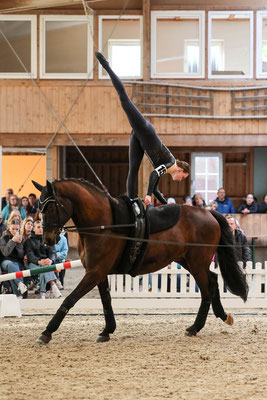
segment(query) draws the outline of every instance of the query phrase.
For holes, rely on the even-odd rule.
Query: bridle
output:
[[[64,206],[59,200],[56,195],[55,190],[53,184],[51,184],[53,193],[42,201],[40,195],[39,202],[39,209],[42,214],[45,213],[48,204],[52,202],[55,203],[56,207],[56,214],[57,218],[56,218],[55,222],[48,222],[50,223],[45,222],[46,218],[44,218],[43,224],[43,228],[51,232],[51,231],[59,235],[63,229],[64,225],[65,222],[61,222],[60,214],[60,210],[63,210],[68,218],[67,219],[71,218],[70,217],[64,207]],[[54,229],[57,228],[57,231]]]

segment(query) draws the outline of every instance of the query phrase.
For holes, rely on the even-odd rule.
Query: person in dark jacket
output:
[[[248,244],[247,239],[245,235],[241,230],[237,228],[236,219],[232,216],[230,215],[226,217],[226,218],[233,236],[234,244],[236,245],[235,249],[238,261],[243,261],[244,264],[248,261],[252,261],[252,257],[250,248]]]
[[[20,270],[24,269],[23,259],[24,253],[23,239],[19,232],[20,227],[18,220],[13,220],[8,226],[6,233],[1,237],[0,242],[0,249],[3,256],[1,264],[1,269],[6,272],[9,273],[19,272]],[[10,281],[13,292],[16,296],[20,297],[27,292],[27,286],[23,282],[23,278],[18,278]]]
[[[255,213],[257,213],[257,204],[254,200],[254,198],[253,194],[248,194],[244,202],[239,205],[237,212],[245,215]]]
[[[26,240],[25,245],[25,251],[27,256],[28,264],[29,269],[37,268],[41,266],[48,266],[54,263],[56,258],[55,250],[54,246],[48,246],[43,243],[43,232],[42,221],[38,220],[34,222],[33,231],[30,237]],[[57,298],[62,296],[56,284],[57,277],[53,271],[40,274],[40,290],[41,298],[45,300],[46,288],[47,283],[51,284],[52,291],[55,297]]]
[[[263,203],[260,205],[258,205],[258,208],[257,212],[260,213],[267,213],[267,194],[265,194],[263,198]]]
[[[219,188],[217,194],[217,198],[214,200],[217,202],[218,206],[216,210],[221,213],[226,214],[230,213],[231,214],[235,213],[235,210],[232,202],[228,196],[226,196],[226,193],[224,188]]]

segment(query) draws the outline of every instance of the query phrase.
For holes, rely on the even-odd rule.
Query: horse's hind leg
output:
[[[99,284],[98,287],[101,298],[105,320],[105,324],[106,324],[104,329],[99,335],[97,342],[105,342],[109,340],[110,339],[109,334],[114,332],[116,328],[116,323],[111,303],[111,298],[109,289],[108,278],[106,278],[105,281]]]
[[[97,285],[99,284],[99,279],[96,273],[94,274],[90,273],[86,273],[86,274],[81,281],[73,291],[66,297],[54,316],[53,317],[48,324],[45,330],[41,335],[36,341],[37,342],[43,344],[48,344],[52,337],[52,333],[56,331],[67,314],[70,309],[76,304],[76,302],[91,290]]]
[[[191,272],[193,275],[199,287],[201,294],[201,304],[199,309],[195,320],[192,326],[186,328],[186,335],[191,336],[195,336],[204,326],[206,321],[210,306],[211,302],[211,296],[212,298],[209,288],[209,279],[208,270],[197,275],[194,274],[192,268],[190,268]]]
[[[233,325],[233,318],[231,314],[226,314],[223,307],[221,303],[219,290],[218,283],[218,278],[216,273],[210,271],[210,283],[212,295],[212,308],[214,313],[217,318],[221,318],[224,322],[230,325]]]

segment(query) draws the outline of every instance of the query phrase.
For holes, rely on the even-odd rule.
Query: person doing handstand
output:
[[[117,92],[122,106],[127,116],[132,129],[129,146],[129,171],[126,184],[128,197],[132,198],[136,197],[137,178],[140,165],[145,152],[154,168],[150,176],[147,193],[144,201],[145,205],[151,204],[152,192],[158,200],[164,204],[168,203],[161,193],[158,188],[159,179],[163,174],[168,173],[171,175],[173,180],[178,181],[188,177],[190,171],[190,167],[188,163],[176,159],[170,151],[163,143],[157,134],[152,124],[144,118],[142,114],[129,98],[122,82],[118,76],[114,73],[105,57],[100,52],[95,52],[96,57],[102,66],[108,73]]]

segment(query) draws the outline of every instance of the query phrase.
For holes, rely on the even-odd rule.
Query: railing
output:
[[[132,308],[158,308],[186,308],[199,307],[200,303],[200,293],[193,277],[183,268],[177,269],[177,263],[173,262],[170,268],[166,267],[152,274],[148,275],[138,276],[134,278],[128,275],[112,275],[109,277],[111,293],[112,298],[121,299],[123,301],[132,299]],[[252,262],[247,262],[244,272],[246,274],[249,287],[248,302],[244,304],[242,300],[226,290],[219,268],[216,268],[213,262],[209,269],[218,275],[218,281],[221,298],[223,299],[223,305],[227,299],[227,304],[231,306],[242,308],[267,307],[267,261],[265,261],[265,265],[261,263],[256,263],[254,268],[252,268]]]
[[[171,115],[213,115],[213,92],[207,88],[172,84],[158,83],[152,83],[137,82],[133,84],[133,98],[135,103],[143,114],[157,114],[170,116]]]
[[[263,115],[261,116],[267,115],[267,87],[252,88],[248,88],[239,89],[239,91],[236,90],[231,92],[232,100],[232,115],[253,116],[257,115],[258,116]]]

